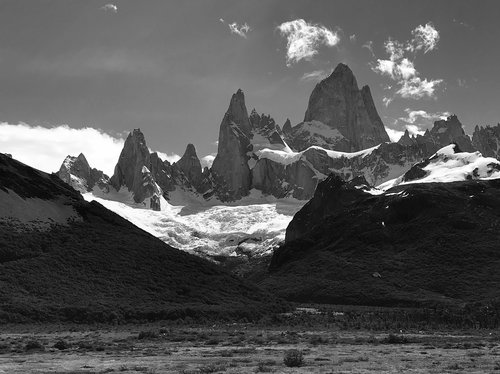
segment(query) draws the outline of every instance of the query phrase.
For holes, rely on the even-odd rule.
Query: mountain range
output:
[[[472,138],[467,135],[456,115],[435,122],[433,127],[422,135],[411,136],[407,130],[398,142],[390,142],[383,123],[377,112],[368,85],[359,90],[355,76],[347,65],[339,64],[330,76],[318,83],[311,94],[303,122],[293,126],[287,121],[282,128],[268,115],[260,114],[254,109],[248,114],[243,91],[239,89],[231,98],[229,106],[221,122],[218,141],[218,151],[211,167],[202,168],[194,146],[190,143],[181,159],[174,163],[162,160],[157,153],[150,153],[143,133],[138,129],[133,130],[128,136],[111,178],[89,166],[83,154],[77,157],[68,156],[61,166],[58,175],[80,191],[97,191],[101,196],[111,189],[128,191],[135,202],[160,211],[162,198],[170,201],[170,193],[179,190],[211,200],[225,202],[236,201],[249,194],[254,189],[279,199],[290,197],[305,201],[312,197],[318,183],[332,172],[348,180],[361,175],[372,185],[377,185],[401,175],[413,165],[454,141],[464,151],[480,151],[484,156],[498,157],[500,150],[500,127],[476,127]]]

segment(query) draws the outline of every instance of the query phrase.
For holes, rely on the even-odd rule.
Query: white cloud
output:
[[[433,97],[437,86],[443,82],[443,79],[429,80],[425,79],[423,80],[418,77],[414,77],[408,80],[403,80],[400,89],[395,92],[404,98],[419,99],[425,97]]]
[[[319,81],[327,77],[329,74],[327,71],[323,70],[315,70],[317,71],[308,72],[303,74],[303,75],[300,79],[303,81]]]
[[[362,45],[362,48],[364,48],[368,49],[371,53],[374,58],[375,56],[375,54],[373,48],[373,41],[367,41],[366,43]]]
[[[356,34],[353,34],[349,36],[349,38],[351,42],[355,43],[357,39]]]
[[[168,154],[162,152],[156,151],[152,151],[150,148],[150,152],[155,152],[157,153],[159,158],[163,161],[167,161],[172,164],[178,161],[181,157],[180,155],[174,153]]]
[[[118,8],[115,4],[109,3],[101,7],[100,9],[105,10],[103,11],[108,12],[117,13],[118,12]]]
[[[46,172],[53,172],[58,171],[65,157],[69,155],[76,156],[81,153],[85,155],[91,167],[101,170],[111,176],[124,144],[124,139],[112,136],[99,129],[91,128],[74,129],[65,125],[49,128],[38,126],[33,126],[23,123],[15,125],[6,123],[0,123],[0,152],[12,154],[14,158],[26,164]]]
[[[388,97],[384,97],[382,100],[384,105],[387,107],[388,107],[388,106],[393,100],[393,98]]]
[[[404,133],[404,131],[394,129],[386,127],[385,128],[385,129],[389,137],[392,142],[396,142],[399,141],[399,140]]]
[[[384,47],[389,59],[377,59],[375,63],[371,65],[372,70],[381,75],[390,77],[396,84],[396,90],[393,95],[408,99],[420,99],[424,97],[435,97],[436,90],[443,81],[442,79],[422,79],[415,66],[414,61],[410,57],[415,57],[412,52],[422,51],[426,53],[436,48],[439,38],[439,33],[430,22],[424,26],[419,25],[412,31],[413,39],[409,40],[404,43],[390,38],[384,43]],[[393,99],[388,99],[383,103],[387,106]],[[406,56],[406,54],[411,54],[411,56]],[[385,89],[393,89],[391,87]],[[370,45],[370,50],[373,51]]]
[[[396,65],[394,61],[388,60],[384,60],[378,59],[376,64],[372,69],[372,70],[381,74],[390,76],[393,79],[395,79],[394,73]]]
[[[219,20],[221,23],[225,23],[225,20],[223,18],[219,18]]]
[[[208,167],[209,168],[211,167],[216,156],[215,152],[214,154],[210,154],[205,156],[200,159],[200,161],[202,168]]]
[[[286,64],[289,66],[302,60],[310,61],[318,52],[318,48],[322,45],[332,47],[338,44],[340,40],[338,33],[318,24],[311,24],[302,19],[295,20],[283,23],[277,27],[281,35],[287,38],[287,51]]]
[[[440,37],[438,32],[435,28],[432,23],[428,22],[425,26],[421,25],[417,26],[412,32],[414,38],[409,42],[408,49],[412,51],[415,50],[422,50],[426,53],[436,48],[438,42]]]
[[[427,121],[424,125],[419,125],[419,127],[426,125],[432,124],[433,121],[440,119],[446,119],[451,113],[446,111],[444,112],[440,112],[434,113],[423,110],[413,110],[409,108],[406,108],[405,111],[407,113],[407,117],[400,117],[399,119],[409,124],[421,123],[422,119]]]
[[[240,25],[235,22],[228,24],[228,26],[231,32],[232,33],[236,34],[244,38],[247,38],[247,34],[252,30],[250,26],[246,23]]]

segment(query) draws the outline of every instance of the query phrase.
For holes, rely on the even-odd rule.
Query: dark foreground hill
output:
[[[264,286],[289,300],[304,302],[390,306],[462,306],[468,303],[479,303],[500,306],[500,180],[472,180],[448,183],[426,183],[399,185],[380,195],[365,193],[357,186],[344,182],[337,177],[331,176],[318,186],[314,197],[294,218],[287,230],[287,243],[275,252],[271,262],[271,275],[262,282]]]
[[[48,175],[0,154],[0,322],[66,320],[84,322],[144,319],[207,318],[257,318],[266,313],[279,310],[282,306],[273,296],[235,277],[206,261],[175,249],[133,225],[95,202],[88,203],[74,190],[54,175]]]

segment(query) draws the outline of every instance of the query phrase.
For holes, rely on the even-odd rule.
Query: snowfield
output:
[[[463,152],[455,153],[454,149],[455,145],[451,144],[437,151],[434,155],[430,157],[428,165],[421,169],[427,174],[421,178],[408,181],[404,181],[402,176],[381,184],[377,188],[385,191],[395,186],[404,184],[415,183],[427,183],[440,182],[445,183],[459,181],[464,181],[468,179],[477,179],[484,180],[500,178],[500,163],[497,159],[489,157],[483,157],[480,152]]]
[[[245,254],[252,255],[261,255],[271,253],[272,249],[284,241],[286,229],[294,214],[307,202],[289,198],[279,200],[271,197],[263,196],[260,192],[253,190],[250,195],[237,202],[230,204],[223,204],[218,201],[207,201],[182,191],[176,191],[171,194],[170,202],[161,200],[162,211],[153,211],[140,204],[134,204],[132,198],[122,191],[111,196],[102,195],[98,197],[90,193],[82,195],[88,201],[95,200],[107,208],[113,211],[142,229],[161,239],[168,244],[176,248],[200,255],[218,255],[233,256]]]

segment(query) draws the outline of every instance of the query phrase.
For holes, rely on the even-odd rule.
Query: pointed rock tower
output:
[[[317,145],[339,151],[353,152],[372,147],[381,143],[389,141],[389,137],[375,107],[369,87],[358,88],[357,82],[351,69],[346,64],[339,64],[330,76],[318,83],[311,94],[303,122],[292,129],[292,133],[287,138],[288,143],[298,150],[303,150],[312,145]]]
[[[83,193],[89,192],[93,190],[95,186],[106,192],[109,190],[108,184],[110,178],[101,171],[94,168],[91,168],[86,158],[83,153],[80,153],[78,157],[68,155],[63,162],[57,174],[59,178],[77,190]]]
[[[141,203],[148,199],[150,203],[150,207],[155,210],[159,210],[159,200],[162,193],[161,189],[157,184],[150,170],[151,165],[149,149],[146,145],[144,136],[140,129],[134,129],[129,135],[126,140],[117,164],[114,170],[114,174],[111,178],[110,183],[117,191],[123,186],[127,187],[129,191],[133,193],[133,198],[136,203]]]
[[[198,190],[202,182],[202,169],[200,161],[197,155],[196,150],[193,144],[188,144],[184,154],[176,163],[179,168],[184,174],[187,178],[190,183]]]
[[[245,104],[244,92],[240,89],[232,96],[229,107],[222,120],[220,127],[218,142],[218,152],[211,169],[217,197],[222,201],[231,201],[239,199],[243,196],[248,195],[251,183],[251,175],[248,163],[248,153],[251,149],[250,139],[251,135],[251,126]]]

